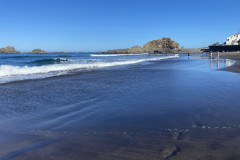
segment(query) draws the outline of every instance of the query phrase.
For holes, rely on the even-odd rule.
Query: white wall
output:
[[[240,34],[233,34],[232,36],[227,38],[226,45],[239,45],[238,41],[240,40]]]

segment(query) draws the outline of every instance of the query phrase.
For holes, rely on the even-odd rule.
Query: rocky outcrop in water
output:
[[[174,41],[170,38],[163,37],[162,39],[154,40],[147,43],[142,47],[140,46],[136,46],[126,49],[122,49],[110,50],[105,53],[120,54],[129,54],[146,53],[177,53],[179,49],[179,45],[178,43]]]
[[[46,51],[39,49],[34,49],[30,52],[28,53],[48,53]]]
[[[106,53],[119,54],[134,54],[141,53],[145,53],[146,51],[143,47],[139,46],[135,46],[127,49],[122,49],[110,50]]]
[[[145,48],[144,48],[140,46],[135,46],[130,48],[129,47],[128,52],[133,54],[136,53],[142,53],[146,52]]]
[[[109,50],[105,53],[113,54],[128,54],[128,49],[118,49],[114,50]],[[104,53],[106,52],[102,52]]]
[[[162,37],[164,38],[156,40],[151,41],[144,45],[144,48],[167,48],[172,49],[179,48],[179,44],[176,42],[172,40],[171,39],[171,38]]]
[[[0,48],[0,53],[22,53],[20,52],[15,50],[15,48],[11,46],[8,46],[4,48]]]

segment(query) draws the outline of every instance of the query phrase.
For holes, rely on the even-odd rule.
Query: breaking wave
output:
[[[60,64],[58,63],[64,62],[71,61],[71,60],[64,58],[48,58],[50,59],[46,59],[36,60],[32,62],[31,63],[39,65],[56,64]]]
[[[106,62],[99,62],[80,64],[81,63],[71,64],[57,64],[38,66],[30,66],[32,67],[27,66],[23,66],[1,65],[0,68],[0,83],[5,83],[11,81],[21,80],[28,79],[36,79],[49,77],[61,75],[76,71],[89,70],[108,67],[125,65],[129,65],[139,63],[146,61],[155,61],[164,59],[175,58],[179,56],[177,55],[173,55],[175,56],[169,56],[152,58],[133,60],[124,61]],[[57,61],[64,61],[68,59],[66,59],[57,59]],[[42,61],[52,61],[52,59],[46,59]]]

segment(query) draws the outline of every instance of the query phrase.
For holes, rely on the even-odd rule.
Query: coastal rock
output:
[[[128,54],[128,49],[117,49],[115,50],[111,50],[107,51],[107,53],[112,54]]]
[[[172,49],[179,48],[179,44],[176,42],[172,40],[171,39],[171,38],[162,37],[164,38],[156,40],[151,41],[144,45],[144,48],[167,48]]]
[[[30,52],[28,53],[48,53],[46,51],[39,49],[34,49]]]
[[[142,47],[143,46],[134,46],[130,48],[126,49],[122,49],[110,50],[105,53],[116,54],[130,54],[147,53],[177,53],[179,49],[179,45],[178,43],[174,41],[170,38],[163,37],[162,39],[154,40],[147,43]]]
[[[147,43],[142,47],[143,46],[134,46],[130,48],[125,49],[121,49],[109,50],[106,52],[102,52],[100,53],[117,54],[131,54],[148,53],[152,54],[155,53],[175,53],[173,54],[180,53],[201,53],[207,50],[207,48],[183,48],[185,47],[180,48],[179,43],[178,43],[174,41],[170,38],[163,37],[163,38],[156,40],[151,41]]]
[[[15,50],[15,48],[11,46],[8,46],[4,48],[0,48],[0,53],[22,53],[20,52]]]
[[[136,46],[126,49],[121,49],[111,50],[107,51],[107,53],[114,54],[133,54],[142,53],[146,53],[147,50],[144,48],[140,46]]]
[[[128,53],[132,54],[141,53],[145,53],[146,51],[143,47],[139,46],[136,46],[132,47],[128,49]]]

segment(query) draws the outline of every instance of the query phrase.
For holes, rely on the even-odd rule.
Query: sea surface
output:
[[[220,69],[233,65],[233,60],[211,58],[207,54],[179,55],[151,55],[147,54],[129,55],[110,55],[93,53],[69,54],[0,54],[0,160],[39,159],[61,160],[69,159],[73,160],[85,159],[92,160],[134,159],[138,160],[145,159],[240,159],[240,100],[239,96],[240,90],[240,74],[223,71]]]
[[[142,62],[159,60],[178,57],[178,55],[166,56],[160,56],[145,54],[130,54],[126,55],[122,54],[115,55],[113,54],[109,55],[103,54],[85,53],[79,54],[75,53],[59,54],[47,53],[49,54],[41,54],[0,54],[0,83],[4,83],[14,81],[29,79],[38,79],[74,73],[100,69],[110,67],[121,66],[140,63]]]

